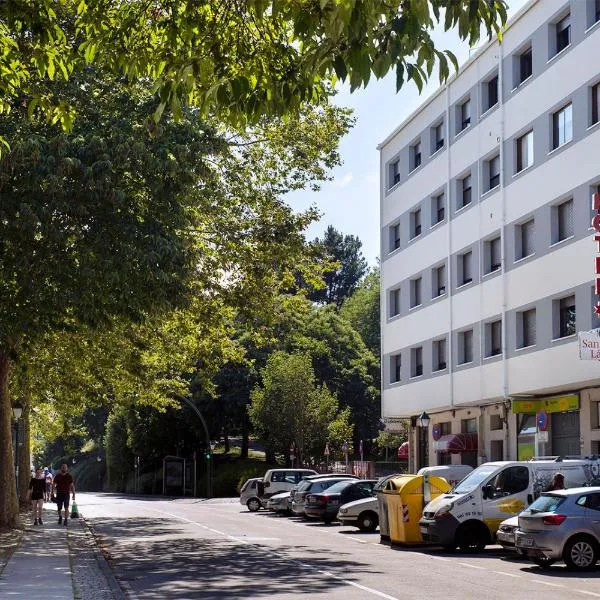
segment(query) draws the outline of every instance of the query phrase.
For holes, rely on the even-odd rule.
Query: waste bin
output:
[[[419,522],[424,506],[424,481],[427,477],[429,481],[429,500],[450,491],[451,487],[445,479],[433,476],[413,475],[404,475],[389,480],[382,491],[383,501],[386,507],[387,525],[391,542],[413,544],[422,542]]]
[[[393,474],[379,480],[374,489],[376,492],[378,504],[378,512],[379,522],[380,538],[383,540],[388,540],[390,536],[389,532],[388,517],[388,509],[386,501],[387,496],[384,496],[383,491],[386,486],[388,481],[395,478],[400,477],[400,474]]]

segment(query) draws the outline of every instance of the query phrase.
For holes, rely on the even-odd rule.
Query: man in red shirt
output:
[[[64,525],[67,526],[69,514],[69,505],[70,493],[72,493],[73,500],[75,500],[75,490],[73,477],[68,472],[68,464],[63,464],[59,473],[54,477],[53,486],[56,491],[56,499],[59,517],[58,522],[60,525],[63,521],[61,509],[64,507]]]

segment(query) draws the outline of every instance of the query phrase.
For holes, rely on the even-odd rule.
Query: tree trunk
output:
[[[248,458],[249,454],[249,433],[248,422],[246,416],[244,416],[242,427],[242,435],[241,450],[240,457],[244,459]]]
[[[229,438],[227,433],[225,433],[224,436],[224,450],[225,454],[228,454],[230,450],[230,445]]]
[[[8,348],[0,347],[0,483],[0,527],[15,527],[18,523],[18,502],[16,490],[16,484],[12,443],[12,407],[10,399],[8,386],[10,365]]]
[[[30,443],[31,433],[31,426],[30,422],[31,410],[29,402],[27,401],[23,403],[23,432],[19,439],[19,501],[21,508],[28,508],[27,494],[31,468],[31,447]]]

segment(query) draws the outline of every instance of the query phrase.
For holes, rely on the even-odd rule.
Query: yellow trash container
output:
[[[390,535],[388,521],[388,509],[387,500],[388,496],[383,494],[383,490],[386,488],[387,482],[394,478],[400,477],[400,474],[394,474],[386,477],[378,482],[376,487],[377,491],[378,510],[380,537],[383,540],[389,540]]]
[[[409,544],[422,543],[419,522],[424,506],[424,480],[427,476],[429,480],[429,500],[450,491],[451,487],[445,479],[433,476],[411,475],[405,475],[388,480],[382,493],[387,509],[387,524],[389,528],[389,535],[391,543],[404,543]]]

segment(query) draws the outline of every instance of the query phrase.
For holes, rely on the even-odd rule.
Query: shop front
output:
[[[512,399],[512,411],[517,417],[517,460],[528,460],[537,456],[577,456],[581,454],[580,409],[580,399],[579,394],[568,394],[566,395],[527,399]]]

